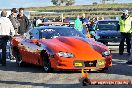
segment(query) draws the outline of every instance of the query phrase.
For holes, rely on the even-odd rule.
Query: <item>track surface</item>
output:
[[[40,67],[32,66],[31,65],[24,67],[18,67],[14,61],[11,61],[7,60],[7,66],[5,67],[0,66],[0,88],[80,88],[80,83],[79,85],[78,79],[81,75],[80,72],[77,72],[61,71],[53,73],[44,73]],[[112,51],[113,57],[113,65],[109,70],[107,73],[94,72],[90,72],[89,74],[91,79],[130,79],[132,82],[132,65],[127,65],[126,62],[129,56],[125,53],[124,55],[118,55],[118,47],[116,46],[109,46]],[[111,86],[99,86],[91,85],[93,86],[88,86],[83,88],[132,88],[132,86],[131,85]]]

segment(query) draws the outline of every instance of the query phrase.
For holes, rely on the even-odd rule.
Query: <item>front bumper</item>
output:
[[[82,68],[88,70],[95,69],[93,70],[98,70],[103,68],[107,68],[111,66],[112,66],[112,59],[109,55],[109,57],[102,58],[104,59],[90,61],[86,60],[70,60],[64,59],[66,60],[60,60],[56,62],[56,63],[57,64],[51,67],[58,70],[62,70],[60,69],[65,70],[81,70]],[[55,63],[55,62],[53,62],[51,63]]]

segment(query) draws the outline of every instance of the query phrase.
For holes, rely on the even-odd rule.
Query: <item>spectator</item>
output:
[[[39,17],[36,21],[36,26],[40,26],[38,25],[42,23],[42,21]]]
[[[119,47],[119,54],[122,55],[123,55],[124,49],[124,42],[126,38],[127,49],[127,52],[129,56],[130,54],[130,50],[131,46],[130,42],[131,38],[131,31],[130,31],[132,27],[131,25],[132,19],[128,14],[128,10],[124,10],[126,11],[123,11],[123,14],[120,18],[119,23],[120,27],[121,39]]]
[[[55,22],[61,22],[61,17],[59,16],[58,18],[57,16]]]
[[[83,16],[79,19],[82,21],[83,27],[82,33],[86,35],[87,33],[88,21],[88,20],[89,19],[85,18],[85,14],[83,14]]]
[[[82,25],[82,21],[80,21],[79,15],[78,15],[74,23],[74,28],[82,33],[82,30],[83,26]]]
[[[97,21],[100,19],[97,15],[96,20]]]
[[[18,33],[22,35],[23,34],[28,31],[29,24],[29,20],[28,19],[24,14],[24,8],[19,8],[19,14],[17,16],[18,20],[20,24],[20,26],[18,32]]]
[[[42,22],[49,22],[48,18],[47,18],[44,16],[42,16]],[[44,26],[49,26],[49,24],[44,24]]]
[[[69,15],[65,18],[65,22],[68,23],[69,23],[71,19],[70,19]]]
[[[36,22],[37,18],[35,17],[34,16],[33,23],[33,27],[36,27]]]
[[[15,34],[18,34],[18,29],[20,25],[19,21],[17,19],[17,12],[18,12],[16,8],[13,8],[11,11],[11,15],[9,15],[9,18],[12,23],[13,26],[15,31]]]
[[[48,22],[48,18],[47,18],[44,16],[42,16],[42,22]]]
[[[102,15],[101,20],[104,20],[104,17]]]
[[[15,31],[11,22],[9,18],[5,17],[7,16],[7,13],[4,9],[1,13],[0,24],[0,46],[2,49],[2,59],[1,60],[2,66],[6,66],[6,50],[7,42],[10,38],[10,36],[14,36],[15,32]]]

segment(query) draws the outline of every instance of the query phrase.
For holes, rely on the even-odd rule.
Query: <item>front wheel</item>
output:
[[[51,69],[51,64],[49,58],[47,57],[43,57],[43,68],[44,72],[48,73],[53,71],[52,67]]]

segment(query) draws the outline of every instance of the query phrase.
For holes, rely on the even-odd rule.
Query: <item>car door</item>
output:
[[[29,59],[27,60],[26,61],[33,64],[41,64],[39,63],[41,58],[40,57],[40,53],[42,49],[42,48],[39,44],[39,31],[36,29],[34,29],[28,33],[30,34],[29,39],[25,39],[25,43],[26,45],[25,50],[26,48],[26,54],[25,58]]]
[[[29,51],[29,46],[30,46],[28,42],[30,41],[28,39],[24,39],[19,45],[20,49],[19,51],[20,51],[22,58],[23,61],[28,63],[32,62],[30,60],[30,56],[28,55],[30,55],[28,51]]]

